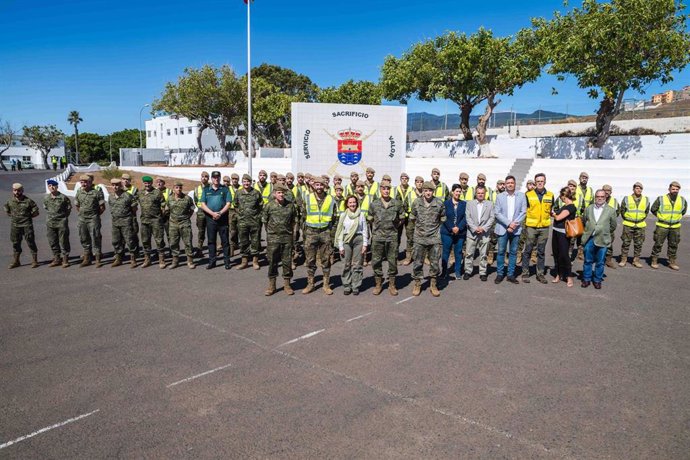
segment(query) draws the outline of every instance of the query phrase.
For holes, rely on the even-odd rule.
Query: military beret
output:
[[[382,180],[380,184],[380,188],[391,188],[391,181],[387,180]]]
[[[638,186],[643,189],[644,188],[642,184],[643,183],[637,182],[636,181],[633,185],[633,189]]]
[[[13,183],[12,188],[13,190],[22,189],[23,189],[23,185],[20,183]]]
[[[261,175],[261,174],[268,175],[266,171],[267,170],[262,170],[264,169],[260,170],[258,174]]]
[[[577,186],[577,182],[575,180],[571,179],[572,180],[568,180],[567,185],[572,185]]]
[[[391,182],[392,180],[391,176],[387,174],[386,174],[384,175],[383,175],[382,179],[383,181],[387,181]]]
[[[52,179],[48,179],[47,182],[48,186],[49,185],[57,186],[58,184],[58,182],[56,180]]]
[[[366,173],[375,173],[375,170],[371,167],[367,167],[366,169]]]
[[[304,177],[304,173],[302,172],[298,172],[297,175],[297,177]]]
[[[252,179],[250,175],[248,174],[243,174],[242,179],[242,181],[247,180],[251,183]]]
[[[232,173],[231,176],[232,179],[238,179],[241,177],[236,173]]]
[[[425,189],[429,189],[434,190],[436,189],[436,185],[431,181],[425,181],[422,188]]]
[[[126,173],[122,174],[121,178],[124,179],[131,180],[131,178],[130,174]]]
[[[433,173],[437,173],[440,174],[440,170],[437,168],[433,168],[431,172],[433,175]]]
[[[424,178],[421,176],[416,176],[415,178],[415,182],[420,182],[418,181],[424,182]]]
[[[330,177],[326,174],[324,174],[320,176],[322,178],[326,180],[326,181],[330,180]]]
[[[89,181],[87,180],[92,180],[92,179],[89,175],[85,174],[81,174],[83,175],[80,175],[79,180],[84,180]]]
[[[505,181],[503,179],[499,179],[496,184],[499,185],[505,184]]]
[[[143,176],[142,178],[142,182],[153,182],[153,181],[152,177],[147,175],[148,176]]]
[[[223,176],[222,179],[224,182],[228,181],[226,182],[230,182],[230,177],[226,175],[227,176]]]
[[[674,186],[680,188],[681,188],[681,187],[680,183],[676,181],[672,181],[669,186],[669,187],[673,187]]]
[[[584,177],[589,178],[589,176],[587,172],[584,171],[580,173],[579,177]]]
[[[526,183],[527,184],[531,184],[535,185],[535,181],[532,179],[528,179]]]
[[[407,173],[403,172],[402,172],[400,176],[400,178],[403,178],[404,177],[409,179],[409,175]]]
[[[182,186],[184,185],[183,181],[178,179],[179,180],[175,180],[174,185],[177,186],[183,187]]]
[[[608,191],[612,191],[612,186],[607,184],[606,184],[602,186],[602,190]]]
[[[326,182],[324,178],[319,176],[315,176],[312,178],[312,182],[315,183],[319,183],[323,185],[326,185]]]
[[[366,182],[362,181],[363,180],[358,180],[355,185],[357,186],[361,186],[366,187]]]
[[[216,171],[218,170],[211,172],[211,177],[213,178],[217,177],[220,178],[221,176],[221,175],[220,171]]]
[[[208,178],[209,174],[207,171],[202,171],[201,174],[201,176],[207,176]]]
[[[118,185],[122,183],[121,179],[117,178],[111,178],[110,181],[111,185]]]
[[[342,176],[340,176],[340,175],[336,173],[333,178],[335,180],[342,180]]]
[[[276,180],[284,180],[287,178],[282,174],[277,174],[276,176]]]
[[[281,184],[276,184],[274,187],[274,191],[288,192],[288,188],[285,186]]]
[[[350,177],[356,176],[357,177],[360,175],[355,171],[353,171],[350,173]]]
[[[288,179],[294,179],[294,177],[293,173],[289,172],[284,176]]]
[[[482,173],[480,173],[479,175],[478,173],[477,179],[482,179],[486,180],[486,176]]]
[[[334,190],[339,190],[343,191],[344,189],[342,185],[339,184],[334,186]]]
[[[459,175],[459,178],[462,179],[469,179],[469,175],[467,173],[463,172],[462,171]]]
[[[156,177],[155,180],[157,182],[161,182],[166,183],[165,179],[161,177]]]
[[[277,175],[277,173],[275,171],[271,171],[269,175],[272,177],[278,176]]]

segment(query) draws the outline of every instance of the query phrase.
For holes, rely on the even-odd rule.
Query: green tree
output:
[[[382,93],[381,88],[378,84],[368,81],[359,81],[349,80],[338,87],[333,86],[322,88],[318,95],[318,101],[322,103],[360,104],[375,105],[380,105],[382,100]]]
[[[75,146],[76,156],[75,163],[79,164],[80,160],[79,151],[79,138],[78,140],[79,135],[78,126],[83,120],[80,116],[78,111],[75,110],[70,112],[67,119],[70,124],[74,126]]]
[[[564,79],[565,74],[574,75],[580,88],[586,89],[590,98],[600,100],[596,121],[596,134],[590,141],[593,147],[601,148],[608,139],[612,120],[619,114],[625,92],[630,89],[644,93],[645,88],[652,82],[659,81],[665,84],[673,80],[673,72],[683,68],[690,62],[690,38],[686,26],[685,4],[672,0],[612,0],[606,3],[600,3],[594,0],[584,0],[581,8],[575,8],[566,14],[555,13],[551,20],[533,19],[533,24],[549,63],[548,72]]]
[[[78,141],[80,148],[80,160],[85,164],[107,161],[109,158],[109,141],[107,136],[102,136],[96,133],[82,132],[81,131],[75,141],[75,136],[70,136],[66,138],[66,147],[71,149],[75,147]]]
[[[483,101],[487,101],[487,110],[480,120],[480,143],[485,143],[486,124],[494,108],[500,101],[495,99],[498,94],[511,94],[524,84],[537,78],[541,71],[540,54],[528,48],[536,42],[529,31],[522,31],[514,37],[495,37],[491,31],[482,28],[472,35],[449,32],[437,38],[416,44],[399,58],[388,56],[385,60],[382,70],[381,83],[383,95],[386,99],[399,101],[405,103],[412,95],[423,101],[434,101],[438,99],[449,99],[460,107],[460,128],[466,140],[472,139],[469,122],[472,109]]]
[[[0,167],[5,171],[7,171],[7,168],[1,158],[3,153],[8,150],[12,145],[17,135],[16,132],[8,120],[4,122],[0,119]]]
[[[59,141],[64,137],[64,133],[58,129],[53,125],[48,126],[23,126],[23,133],[24,141],[32,148],[39,150],[41,153],[45,169],[49,169],[48,160],[48,156],[51,150],[59,145]]]

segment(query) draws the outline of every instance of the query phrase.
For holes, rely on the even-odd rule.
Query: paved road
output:
[[[690,314],[688,303],[690,245],[683,241],[679,260],[684,271],[627,268],[610,271],[602,291],[551,285],[496,285],[473,280],[450,283],[436,300],[426,292],[412,299],[409,269],[403,269],[401,296],[371,296],[371,279],[360,297],[344,297],[339,287],[330,298],[320,291],[309,295],[263,297],[267,272],[214,270],[102,268],[1,268],[0,356],[0,458],[174,457],[179,458],[241,457],[490,458],[686,458],[690,448]],[[21,173],[28,194],[38,199],[45,173]],[[1,265],[7,265],[10,255],[8,218],[0,217]],[[41,258],[49,260],[42,215],[35,221]],[[0,174],[0,188],[4,196],[17,175]],[[104,248],[110,248],[108,219],[104,223]],[[297,285],[305,286],[304,268],[297,269]],[[78,255],[78,239],[72,232],[73,255]],[[650,253],[651,228],[644,254]]]

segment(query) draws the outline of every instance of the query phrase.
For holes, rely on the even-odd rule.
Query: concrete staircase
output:
[[[514,176],[516,179],[516,190],[523,190],[527,177],[527,175],[531,168],[534,162],[534,159],[516,159],[513,165],[508,174]]]

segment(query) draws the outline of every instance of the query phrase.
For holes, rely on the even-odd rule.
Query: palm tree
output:
[[[78,124],[84,120],[80,116],[78,111],[74,110],[69,113],[68,118],[68,122],[74,126],[75,134],[76,159],[76,163],[79,164],[79,156],[78,133]]]

